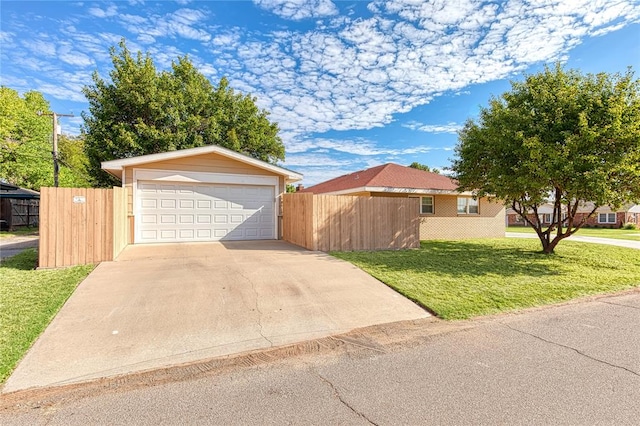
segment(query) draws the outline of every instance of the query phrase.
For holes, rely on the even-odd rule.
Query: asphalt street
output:
[[[390,425],[433,424],[638,424],[640,410],[640,289],[615,296],[588,299],[575,303],[465,322],[444,322],[432,318],[370,328],[336,338],[326,338],[301,346],[198,364],[154,372],[133,379],[126,377],[79,386],[28,393],[4,394],[0,406],[0,423],[4,425],[171,424],[367,424]]]
[[[18,236],[0,240],[0,260],[16,255],[25,250],[29,248],[37,248],[39,243],[39,236]]]

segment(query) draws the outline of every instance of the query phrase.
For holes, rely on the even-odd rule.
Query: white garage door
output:
[[[138,215],[136,243],[175,242],[233,240],[275,239],[274,186],[211,184],[190,184],[166,182],[138,181],[137,194]]]

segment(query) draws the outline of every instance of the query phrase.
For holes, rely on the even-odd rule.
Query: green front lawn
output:
[[[617,228],[613,229],[605,228],[582,228],[573,235],[580,236],[596,237],[618,239],[640,241],[640,230],[619,229]],[[507,226],[507,232],[519,232],[535,234],[535,230],[531,227],[519,226]]]
[[[640,286],[640,251],[631,249],[565,240],[559,244],[554,255],[541,254],[539,241],[531,239],[508,239],[504,238],[457,241],[422,241],[420,249],[410,250],[366,252],[333,252],[334,256],[352,263],[409,298],[415,301],[445,320],[462,319],[483,315],[560,302],[583,296],[618,291]]]
[[[83,266],[54,270],[33,270],[37,257],[36,249],[30,249],[4,261],[0,265],[0,335],[0,383],[4,382],[13,370],[15,366],[46,327],[72,293],[76,287],[93,269],[93,265]]]

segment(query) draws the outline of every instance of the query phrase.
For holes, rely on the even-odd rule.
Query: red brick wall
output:
[[[598,223],[598,216],[597,212],[593,217],[587,219],[585,226],[590,227],[615,228],[619,228],[623,226],[624,222],[625,224],[629,218],[626,217],[624,212],[616,212],[616,224]],[[507,214],[508,226],[526,226],[525,222],[515,213],[510,213],[512,214]],[[577,213],[574,221],[579,222],[583,217],[587,215],[586,213]],[[536,216],[532,214],[528,214],[528,218],[533,221]]]

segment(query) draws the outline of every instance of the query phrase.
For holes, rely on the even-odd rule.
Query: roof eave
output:
[[[303,179],[303,175],[293,171],[277,166],[268,163],[225,148],[213,145],[207,146],[166,152],[162,153],[145,155],[129,158],[106,161],[101,163],[101,168],[116,177],[122,180],[122,174],[125,167],[129,167],[156,162],[212,153],[216,153],[225,157],[265,170],[270,171],[284,177],[289,182],[296,182]]]
[[[418,195],[422,194],[427,195],[472,195],[472,192],[468,191],[464,192],[460,192],[456,190],[430,189],[420,188],[405,188],[387,187],[363,186],[359,187],[335,191],[324,192],[324,194],[333,195],[345,195],[362,192],[382,192],[391,193],[414,194]],[[312,192],[312,186],[309,191]]]

